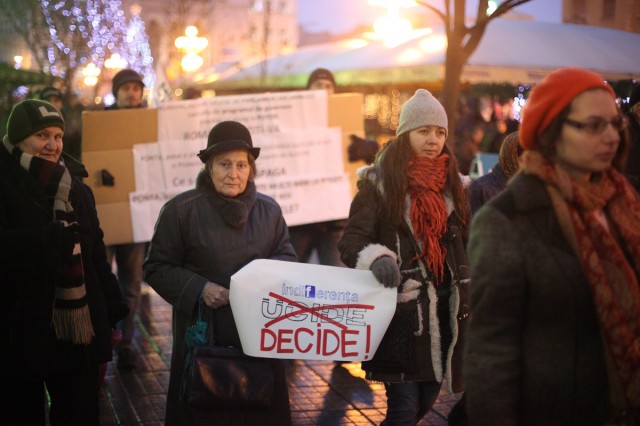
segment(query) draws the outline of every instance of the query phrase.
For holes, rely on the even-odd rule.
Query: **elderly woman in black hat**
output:
[[[50,425],[99,425],[99,365],[112,360],[111,332],[117,322],[127,315],[128,309],[122,298],[116,277],[112,274],[107,260],[102,231],[99,226],[93,195],[80,179],[88,175],[83,165],[62,152],[65,123],[61,112],[48,102],[32,99],[16,104],[8,118],[7,131],[0,148],[0,280],[2,291],[0,302],[0,415],[2,425],[45,425],[45,385],[50,398],[49,421]]]
[[[261,148],[254,148],[249,130],[243,124],[233,121],[224,121],[214,126],[209,133],[207,148],[197,155],[205,165],[197,177],[196,188],[180,194],[165,204],[160,213],[144,267],[145,280],[167,301],[173,306],[173,352],[165,422],[166,426],[199,424],[268,425],[290,425],[290,413],[287,388],[283,364],[278,360],[263,359],[277,371],[272,408],[258,411],[226,411],[194,409],[182,401],[180,389],[184,372],[187,347],[185,340],[187,330],[196,320],[200,302],[204,303],[204,317],[214,331],[216,345],[242,347],[229,303],[230,277],[253,259],[298,260],[289,240],[288,229],[279,206],[273,199],[256,191],[254,180],[256,173],[256,161]]]

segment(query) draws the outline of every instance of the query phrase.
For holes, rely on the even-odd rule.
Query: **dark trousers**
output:
[[[45,386],[50,398],[49,421],[50,426],[99,426],[99,403],[98,366],[94,367],[62,372],[38,378],[31,377],[15,378],[8,380],[2,380],[0,384],[0,423],[6,426],[44,426],[46,422],[46,399]]]
[[[147,243],[130,243],[110,246],[107,249],[108,260],[111,265],[114,257],[117,269],[117,274],[124,300],[128,305],[130,310],[128,316],[120,322],[119,327],[122,331],[122,339],[119,348],[130,347],[135,329],[135,316],[137,315],[140,302],[141,288],[143,280],[143,264],[146,254]]]
[[[346,220],[337,220],[333,221],[323,222],[292,226],[289,229],[290,241],[298,257],[299,263],[308,263],[315,248],[317,251],[319,260],[319,264],[323,265],[344,267],[345,266],[341,260],[338,248],[338,243],[342,236]]]
[[[435,381],[423,381],[421,382],[391,383],[385,383],[387,399],[387,412],[385,420],[381,424],[381,426],[401,425],[405,426],[416,425],[421,418],[424,417],[434,404],[440,391],[441,384]]]

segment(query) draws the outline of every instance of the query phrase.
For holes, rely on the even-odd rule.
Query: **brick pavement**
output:
[[[165,302],[149,287],[145,287],[138,322],[138,328],[135,338],[136,349],[141,354],[138,367],[130,371],[118,371],[115,362],[109,364],[101,400],[101,422],[102,426],[127,425],[163,426],[165,397],[168,386],[172,339],[171,332],[171,307]],[[386,408],[384,385],[366,382],[358,363],[340,364],[324,361],[290,360],[287,369],[293,425],[297,426],[316,425],[365,425],[378,424],[383,420]],[[458,397],[441,393],[432,410],[420,421],[419,426],[443,426],[448,424],[445,418]]]

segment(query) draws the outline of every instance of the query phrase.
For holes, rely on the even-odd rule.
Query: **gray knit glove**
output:
[[[389,256],[382,256],[374,261],[371,265],[370,269],[378,281],[386,287],[389,288],[395,288],[399,286],[401,280],[401,276],[399,268],[396,262]]]

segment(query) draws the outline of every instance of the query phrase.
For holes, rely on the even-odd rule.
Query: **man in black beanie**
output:
[[[346,223],[346,219],[344,219],[298,225],[289,227],[290,239],[300,262],[309,263],[315,249],[318,257],[318,262],[323,265],[344,267],[345,265],[341,260],[337,244],[341,237]],[[310,74],[306,88],[309,90],[325,90],[328,95],[335,93],[336,87],[334,77],[331,72],[323,68],[318,68]]]
[[[138,108],[145,107],[143,99],[144,86],[143,78],[139,73],[132,69],[123,69],[114,76],[112,82],[112,92],[116,100],[114,104],[106,109],[115,109]]]
[[[109,262],[113,265],[114,257],[118,276],[123,295],[130,309],[129,315],[118,325],[122,332],[122,339],[117,349],[118,357],[117,366],[123,369],[134,369],[137,364],[137,355],[132,343],[135,330],[135,320],[140,302],[143,273],[142,267],[149,243],[140,242],[113,245],[108,247]],[[117,101],[106,109],[111,110],[137,108],[147,107],[143,100],[143,91],[145,86],[141,75],[132,69],[123,69],[114,76],[112,83],[112,92]]]

